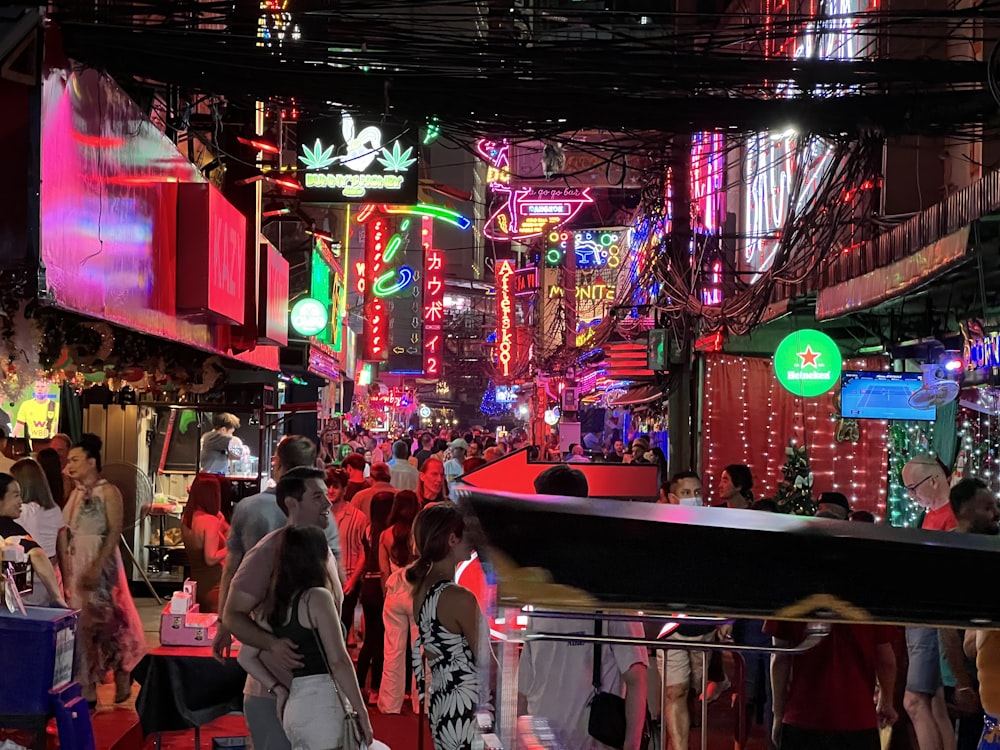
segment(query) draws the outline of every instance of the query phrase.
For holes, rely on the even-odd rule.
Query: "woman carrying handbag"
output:
[[[277,555],[277,564],[269,591],[271,606],[265,624],[275,635],[293,642],[304,665],[294,671],[291,685],[282,685],[267,666],[259,650],[244,646],[237,659],[243,668],[276,695],[278,715],[293,750],[355,750],[372,745],[373,732],[341,628],[339,606],[324,563],[328,553],[328,541],[320,528],[288,526],[285,530]]]

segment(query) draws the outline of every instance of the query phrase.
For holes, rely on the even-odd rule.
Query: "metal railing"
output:
[[[600,635],[571,634],[525,631],[519,640],[528,641],[551,641],[639,646],[659,651],[680,650],[703,652],[706,667],[701,670],[701,750],[707,750],[708,726],[708,701],[704,699],[708,685],[708,654],[714,651],[733,653],[735,670],[733,683],[737,707],[734,725],[734,747],[739,750],[745,747],[748,732],[745,705],[745,663],[741,653],[801,654],[814,647],[830,633],[830,625],[810,622],[804,639],[797,645],[790,647],[740,645],[729,642],[682,641]],[[672,623],[691,625],[718,626],[732,621],[713,618],[696,618],[555,610],[535,610],[524,613],[529,616],[562,619]],[[660,675],[660,750],[668,747],[666,713],[667,673],[665,668]],[[511,737],[502,737],[505,747],[512,747]],[[512,678],[516,685],[516,674],[504,675],[504,679]]]

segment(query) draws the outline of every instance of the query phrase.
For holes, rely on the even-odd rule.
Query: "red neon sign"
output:
[[[512,281],[515,272],[512,263],[507,260],[503,260],[496,266],[496,277],[497,319],[497,358],[500,375],[505,378],[510,378],[512,374],[514,350],[514,304]]]
[[[440,379],[443,347],[443,321],[444,299],[445,260],[443,251],[431,247],[432,237],[432,219],[425,216],[422,220],[422,236],[424,240],[424,291],[423,302],[424,346],[424,376],[429,379]]]
[[[365,270],[366,264],[362,261],[360,262],[355,262],[355,270],[357,278],[356,283],[356,290],[359,294],[364,295],[366,287]]]
[[[382,272],[384,264],[384,252],[387,235],[387,223],[383,217],[376,217],[368,224],[366,236],[366,257],[364,278],[365,300],[365,359],[379,361],[386,359],[388,352],[387,342],[388,318],[384,303],[372,291],[374,281]]]

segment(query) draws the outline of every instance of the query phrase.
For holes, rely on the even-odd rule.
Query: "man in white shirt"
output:
[[[605,750],[606,746],[591,737],[588,731],[591,699],[594,695],[594,644],[570,640],[566,641],[527,641],[520,660],[518,679],[518,713],[546,719],[563,746],[575,750]],[[645,647],[601,644],[600,690],[625,697],[626,731],[624,750],[639,750],[646,708],[648,655]],[[585,475],[580,471],[564,464],[550,467],[535,479],[535,493],[567,496],[588,497],[589,489]],[[595,635],[596,620],[531,617],[530,631],[577,635]],[[602,633],[611,637],[642,638],[644,634],[641,623],[616,620],[603,622]]]
[[[396,490],[416,490],[419,478],[419,472],[409,461],[409,448],[406,442],[398,439],[393,445],[393,458],[388,463],[391,475],[390,483]]]

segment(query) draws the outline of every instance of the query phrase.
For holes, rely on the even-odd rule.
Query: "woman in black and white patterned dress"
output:
[[[464,522],[458,509],[450,501],[424,506],[414,521],[413,536],[419,557],[407,570],[406,578],[414,587],[414,613],[418,636],[413,653],[413,664],[422,701],[427,690],[423,665],[425,660],[431,673],[429,719],[436,750],[472,750],[477,733],[476,715],[480,700],[480,685],[477,663],[491,658],[483,617],[474,593],[454,583],[456,566],[471,557],[471,546],[464,533]]]

